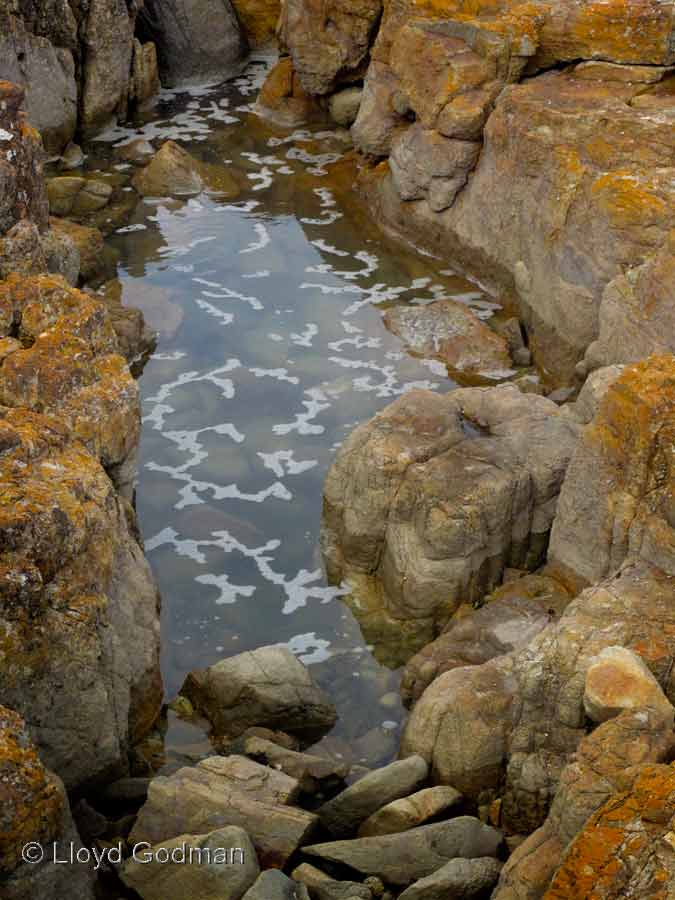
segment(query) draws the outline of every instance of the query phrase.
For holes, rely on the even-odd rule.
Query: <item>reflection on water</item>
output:
[[[285,642],[309,666],[337,703],[341,720],[328,740],[339,751],[373,763],[392,757],[403,713],[398,698],[397,654],[365,642],[379,640],[371,616],[361,632],[358,602],[342,603],[343,590],[325,583],[318,548],[322,484],[338,445],[354,427],[410,387],[449,388],[453,384],[442,364],[412,358],[383,326],[381,308],[395,303],[456,297],[486,316],[494,308],[481,292],[434,261],[391,244],[346,199],[325,168],[346,153],[345,134],[328,129],[285,131],[267,125],[250,112],[250,104],[268,62],[257,59],[242,78],[223,86],[163,95],[158,107],[134,128],[116,129],[97,144],[90,163],[132,174],[132,167],[113,161],[116,145],[142,135],[156,142],[171,136],[204,161],[227,166],[242,188],[239,200],[229,203],[205,194],[187,201],[141,201],[131,220],[109,238],[119,254],[125,301],[142,307],[161,340],[141,379],[145,417],[137,504],[148,551],[163,597],[163,670],[169,698],[175,694],[188,670],[210,664],[224,656],[269,643]],[[381,640],[401,642],[389,623]]]

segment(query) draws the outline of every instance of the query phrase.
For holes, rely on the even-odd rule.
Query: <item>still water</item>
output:
[[[137,503],[146,549],[163,597],[163,670],[168,700],[176,694],[188,670],[269,643],[284,643],[307,664],[335,701],[341,718],[326,745],[356,762],[381,763],[395,755],[403,714],[397,694],[400,669],[363,636],[359,622],[342,598],[345,589],[325,582],[318,545],[323,480],[338,448],[350,430],[413,386],[445,390],[454,386],[441,363],[411,357],[381,322],[384,307],[454,297],[487,317],[495,307],[477,287],[444,268],[442,262],[387,240],[328,170],[350,149],[346,133],[331,127],[282,130],[263,121],[251,108],[270,59],[254,58],[243,75],[224,85],[163,93],[157,106],[132,126],[107,133],[96,149],[122,177],[133,173],[131,166],[114,162],[116,150],[131,139],[145,136],[157,146],[170,137],[202,160],[228,168],[242,190],[235,202],[205,193],[189,200],[142,200],[131,219],[108,238],[120,256],[119,274],[125,301],[143,308],[160,341],[141,378],[144,418]],[[173,720],[168,737],[176,752],[196,735]]]

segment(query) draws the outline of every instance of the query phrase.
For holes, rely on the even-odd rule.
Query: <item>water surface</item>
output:
[[[397,696],[399,661],[365,641],[357,619],[341,598],[345,589],[325,582],[318,548],[322,484],[338,446],[355,426],[411,387],[446,390],[454,386],[442,364],[411,357],[382,324],[382,310],[393,303],[428,302],[445,296],[460,299],[486,317],[495,307],[478,288],[444,268],[441,262],[390,242],[341,193],[329,167],[349,150],[346,133],[332,127],[282,130],[265,123],[250,110],[269,59],[254,59],[243,76],[225,85],[162,94],[158,105],[133,127],[115,129],[95,146],[100,161],[126,177],[134,170],[113,160],[115,147],[141,135],[159,144],[169,136],[203,160],[227,167],[242,187],[237,201],[227,201],[206,193],[186,201],[141,201],[131,220],[108,239],[119,255],[125,302],[140,306],[159,333],[159,344],[141,379],[144,416],[137,507],[148,554],[163,596],[163,671],[168,699],[176,694],[187,672],[238,652],[272,643],[285,643],[312,669],[338,705],[340,720],[326,745],[352,759],[374,764],[394,756],[403,713]],[[173,724],[168,737],[176,748],[195,740],[191,730]]]

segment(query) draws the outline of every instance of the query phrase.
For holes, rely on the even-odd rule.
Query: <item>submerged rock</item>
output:
[[[180,692],[191,701],[194,707],[210,721],[215,735],[236,737],[252,726],[278,728],[309,741],[319,738],[334,725],[336,718],[335,708],[329,698],[315,683],[308,669],[283,645],[263,647],[225,659],[203,671],[190,673]]]
[[[502,842],[501,832],[467,815],[441,823],[423,826],[398,834],[325,843],[304,847],[304,853],[330,861],[344,864],[366,875],[376,875],[391,884],[404,886],[432,874],[451,859],[496,856]]]
[[[235,181],[225,168],[209,164],[202,163],[173,141],[166,141],[147,166],[135,175],[132,181],[133,186],[141,195],[158,197],[173,196],[188,196],[197,194],[204,190],[208,189],[230,199],[239,195],[239,189]]]
[[[451,300],[441,300],[427,305],[415,306],[395,306],[385,313],[384,320],[387,328],[402,339],[411,351],[426,358],[436,358],[453,370],[468,374],[481,375],[487,378],[497,378],[506,376],[512,372],[512,363],[506,341],[485,324],[468,308],[462,304]]]

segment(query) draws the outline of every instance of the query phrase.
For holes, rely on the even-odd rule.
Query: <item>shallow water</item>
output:
[[[344,134],[330,128],[282,130],[265,123],[249,110],[269,59],[254,59],[243,76],[226,85],[163,94],[156,108],[133,127],[115,129],[97,143],[89,163],[127,175],[133,170],[114,161],[114,147],[143,134],[158,144],[170,136],[205,161],[227,166],[243,189],[235,203],[205,194],[186,201],[141,201],[130,222],[112,234],[108,241],[119,253],[125,302],[140,306],[161,337],[141,379],[144,419],[137,502],[147,553],[163,595],[163,671],[168,699],[176,694],[187,672],[238,652],[271,643],[285,643],[307,663],[335,700],[341,717],[330,740],[333,750],[374,765],[394,755],[403,713],[397,694],[400,660],[366,643],[356,618],[341,598],[346,589],[326,584],[318,548],[323,479],[341,442],[352,429],[403,392],[417,386],[446,390],[454,385],[442,364],[413,358],[382,324],[382,308],[392,304],[455,297],[487,317],[495,307],[480,289],[444,268],[442,262],[391,243],[343,196],[326,168],[348,150]],[[195,742],[194,730],[174,723],[168,737],[175,750]]]

